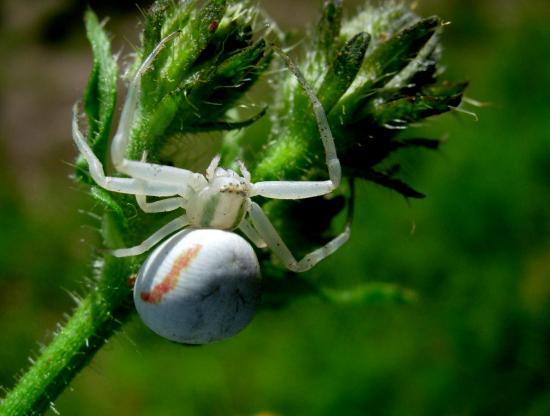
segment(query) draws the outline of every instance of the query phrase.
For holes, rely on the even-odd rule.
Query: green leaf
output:
[[[376,85],[387,77],[392,76],[405,67],[410,61],[416,57],[419,52],[441,25],[441,19],[435,16],[420,20],[420,21],[402,30],[385,42],[380,44],[365,60],[362,70],[370,81]]]
[[[348,89],[357,75],[362,63],[371,37],[367,33],[361,32],[350,39],[338,53],[332,65],[326,74],[322,84],[318,92],[318,97],[327,113],[328,113]]]
[[[333,119],[339,119],[343,124],[358,120],[365,115],[365,107],[381,87],[413,60],[441,25],[441,20],[437,17],[430,17],[419,21],[414,24],[403,29],[386,41],[378,45],[372,52],[368,53],[360,70],[358,79],[362,80],[338,105],[333,112]],[[357,110],[361,110],[362,114],[356,115]]]
[[[269,65],[271,54],[264,39],[255,40],[254,36],[257,14],[254,10],[248,10],[243,2],[232,2],[227,8],[224,0],[203,1],[201,9],[196,7],[186,11],[186,16],[180,16],[181,11],[168,3],[166,8],[158,6],[152,10],[153,15],[149,20],[150,30],[145,32],[154,38],[166,36],[168,29],[179,30],[179,34],[160,51],[142,78],[140,106],[137,112],[128,153],[129,157],[138,158],[146,149],[149,160],[160,161],[165,146],[171,143],[173,138],[184,133],[200,131],[239,128],[245,124],[225,122],[225,114],[259,78]],[[158,13],[164,14],[165,23],[158,34]],[[153,42],[143,39],[144,48]]]
[[[132,73],[136,70],[140,63],[143,62],[161,40],[164,37],[176,31],[183,29],[191,18],[194,5],[192,1],[175,3],[173,0],[159,0],[153,4],[146,14],[142,39],[141,59],[135,61]],[[170,53],[168,47],[157,55],[155,61],[143,76],[141,81],[142,93],[142,103],[148,104],[152,107],[158,102],[161,83],[159,83],[159,72]]]
[[[406,95],[407,90],[403,91],[388,89],[384,89],[375,95],[368,104],[357,110],[353,118],[373,126],[392,129],[405,127],[411,123],[419,121],[427,117],[444,113],[459,105],[462,99],[462,95],[468,84],[467,82],[452,83],[448,82],[443,82],[438,84],[426,86],[417,94]]]
[[[178,86],[186,72],[200,55],[216,32],[217,26],[221,20],[226,10],[226,0],[209,0],[194,17],[193,17],[182,31],[181,35],[177,37],[167,49],[170,53],[165,64],[161,72],[161,77],[163,81],[161,96],[173,90]]]
[[[262,39],[255,44],[235,54],[221,63],[219,65],[216,69],[216,75],[225,78],[233,78],[242,79],[243,72],[247,68],[256,64],[264,55],[266,47],[266,43],[264,39]]]
[[[88,139],[95,153],[102,162],[106,162],[110,129],[115,109],[118,68],[115,58],[111,53],[111,47],[109,38],[93,11],[88,10],[85,15],[87,36],[91,45],[94,57],[92,69],[83,99],[85,112],[88,120]]]
[[[101,203],[105,209],[111,211],[116,216],[118,223],[125,227],[127,226],[127,221],[124,212],[122,208],[109,192],[104,189],[94,185],[90,188],[90,192],[94,199]]]
[[[158,0],[152,5],[145,15],[145,19],[143,27],[141,58],[142,60],[153,51],[154,47],[161,41],[161,32],[167,9],[170,7],[171,0]]]
[[[443,113],[460,104],[462,97],[462,93],[448,96],[418,96],[406,97],[378,105],[371,109],[364,108],[368,111],[358,113],[362,119],[370,117],[375,123],[381,126],[387,126],[391,128],[399,128],[411,123],[421,120],[427,117]]]
[[[254,117],[250,122],[240,123],[234,123],[223,121],[224,116],[228,109],[255,83],[262,72],[266,69],[270,59],[270,55],[266,53],[266,42],[262,39],[253,45],[234,54],[216,65],[207,65],[181,87],[164,97],[150,119],[150,137],[155,137],[164,134],[165,138],[156,138],[157,149],[161,149],[170,137],[183,131],[188,132],[241,128],[247,126],[258,119]],[[155,154],[156,148],[149,147],[149,152]],[[152,128],[159,126],[158,131]]]
[[[342,17],[342,0],[325,0],[322,12],[322,16],[318,24],[316,36],[316,43],[315,47],[316,52],[324,54],[326,60],[331,60],[336,49],[334,44],[340,33]]]

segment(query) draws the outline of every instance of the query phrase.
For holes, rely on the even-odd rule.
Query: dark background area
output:
[[[408,154],[404,162],[406,180],[429,196],[424,200],[407,202],[394,193],[368,183],[358,183],[358,199],[352,238],[348,245],[309,273],[324,285],[343,288],[366,282],[394,283],[415,290],[420,300],[414,305],[333,306],[314,298],[299,299],[283,310],[263,310],[248,329],[232,340],[199,348],[184,348],[153,335],[136,318],[108,343],[56,403],[57,410],[66,415],[171,415],[175,414],[242,415],[550,415],[550,118],[550,3],[546,1],[448,0],[418,2],[420,15],[437,14],[451,22],[444,34],[446,77],[452,80],[471,79],[467,96],[491,104],[478,110],[479,120],[455,113],[430,121],[417,133],[433,137],[449,137],[441,152]],[[69,0],[27,1],[7,0],[0,7],[0,94],[0,385],[9,388],[20,371],[74,304],[70,294],[84,293],[82,282],[90,273],[91,250],[98,238],[91,199],[69,179],[76,151],[70,138],[70,107],[81,96],[91,64],[91,53],[85,39],[82,18],[84,3]],[[101,17],[111,16],[108,27],[123,61],[137,41],[139,11],[134,1],[89,2]],[[319,1],[265,1],[260,2],[283,28],[300,30],[317,19]],[[347,15],[351,15],[359,2],[347,2]]]

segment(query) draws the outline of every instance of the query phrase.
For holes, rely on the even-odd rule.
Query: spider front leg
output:
[[[277,48],[276,51],[284,59],[287,66],[294,75],[307,95],[313,107],[318,128],[325,152],[325,158],[330,180],[322,181],[266,181],[253,184],[251,196],[258,195],[270,198],[281,199],[301,199],[324,195],[329,193],[338,187],[341,181],[341,166],[337,154],[333,136],[323,107],[313,90],[309,85],[302,74],[296,66],[284,52]]]
[[[158,182],[152,182],[140,179],[111,177],[105,175],[102,164],[88,144],[78,126],[78,105],[73,106],[73,113],[72,132],[74,141],[83,157],[85,158],[88,164],[90,174],[96,183],[101,187],[110,191],[129,194],[156,196],[171,196],[181,194],[181,185]]]
[[[152,202],[147,202],[147,197],[144,195],[136,195],[136,202],[143,212],[148,213],[156,213],[173,211],[180,208],[185,208],[186,199],[179,197],[168,198]]]
[[[154,213],[167,212],[175,210],[180,208],[185,209],[186,204],[187,200],[182,197],[176,197],[168,198],[152,202],[147,202],[147,196],[143,195],[136,195],[136,201],[141,210],[146,213]],[[142,157],[142,161],[145,162],[147,154],[145,151]]]
[[[305,256],[299,261],[297,261],[281,238],[279,234],[274,227],[259,205],[252,201],[249,210],[251,219],[257,231],[259,236],[267,245],[283,262],[288,269],[295,272],[303,272],[308,270],[340,248],[349,238],[351,229],[348,224],[343,232],[323,246],[313,251]]]
[[[284,59],[289,70],[293,73],[312,104],[320,136],[324,147],[326,163],[329,175],[329,180],[323,181],[269,181],[259,182],[251,185],[252,190],[250,196],[259,195],[270,198],[281,199],[301,199],[324,195],[330,193],[340,185],[341,179],[341,166],[337,156],[335,144],[325,112],[318,98],[299,70],[286,54],[276,47],[276,52]],[[297,261],[258,204],[251,202],[249,210],[250,216],[259,238],[282,260],[287,268],[296,272],[302,272],[308,270],[340,248],[349,239],[353,200],[349,202],[348,223],[343,232],[325,245],[313,251]],[[243,232],[247,232],[246,227],[242,228]],[[254,241],[254,237],[253,233],[250,238]]]
[[[142,76],[150,66],[155,58],[168,42],[176,36],[178,32],[173,33],[163,38],[143,62],[138,69],[129,84],[128,89],[120,119],[111,147],[111,158],[116,170],[134,178],[170,184],[180,185],[180,189],[184,189],[188,186],[195,188],[201,188],[206,184],[203,176],[188,170],[174,167],[134,160],[130,160],[125,158],[132,126],[134,122],[136,113],[138,109]]]
[[[130,130],[134,120],[138,102],[141,77],[156,56],[168,42],[176,36],[178,32],[174,32],[160,41],[151,54],[147,57],[139,68],[129,85],[119,124],[111,146],[111,156],[113,164],[119,172],[127,174],[131,178],[106,177],[102,164],[87,143],[78,126],[78,109],[76,104],[73,109],[73,138],[81,153],[88,162],[90,173],[92,177],[98,185],[110,191],[138,195],[161,196],[171,196],[178,195],[184,197],[189,193],[189,188],[199,189],[205,185],[206,181],[203,176],[184,169],[125,159],[125,153],[128,145]],[[161,206],[163,211],[174,209],[173,201],[153,205],[147,204],[142,198],[140,206],[147,207],[145,212],[153,212]]]
[[[268,246],[262,239],[259,234],[254,227],[250,224],[248,220],[243,219],[238,227],[248,239],[252,241],[258,248],[264,248]]]

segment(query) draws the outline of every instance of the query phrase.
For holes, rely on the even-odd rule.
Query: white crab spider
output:
[[[253,183],[245,166],[240,162],[240,173],[219,167],[219,156],[214,157],[204,175],[180,168],[126,159],[125,155],[135,112],[138,104],[141,77],[163,46],[178,33],[173,33],[162,40],[140,66],[129,85],[120,120],[111,147],[111,159],[116,170],[129,177],[106,177],[102,164],[87,143],[79,129],[77,106],[73,110],[73,138],[78,148],[88,163],[91,176],[98,185],[109,191],[134,194],[141,209],[148,213],[164,212],[183,209],[186,213],[169,222],[136,247],[113,250],[112,255],[119,257],[139,255],[147,251],[171,234],[181,230],[154,250],[140,270],[134,289],[134,298],[138,312],[149,327],[161,335],[178,342],[198,344],[226,338],[242,330],[252,318],[257,304],[260,274],[257,259],[249,243],[231,231],[238,229],[258,247],[269,247],[288,269],[297,272],[306,271],[335,251],[348,240],[350,232],[349,226],[336,238],[297,261],[258,204],[250,199],[255,196],[279,199],[302,199],[328,194],[339,186],[341,179],[341,170],[333,139],[323,107],[303,76],[286,55],[281,54],[311,101],[325,152],[329,179],[324,181],[268,181]],[[147,196],[169,197],[148,203]]]

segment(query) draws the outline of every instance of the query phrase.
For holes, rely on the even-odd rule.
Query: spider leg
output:
[[[244,177],[246,181],[251,182],[251,174],[248,170],[245,165],[241,160],[237,160],[237,164],[239,165],[239,168],[243,177]]]
[[[145,195],[136,195],[136,200],[140,208],[146,213],[155,213],[172,211],[181,208],[185,208],[186,199],[179,197],[174,197],[160,200],[149,203]]]
[[[167,43],[175,37],[180,32],[174,32],[161,40],[154,49],[143,62],[138,69],[129,84],[126,97],[121,114],[119,123],[111,148],[111,157],[114,165],[117,166],[123,163],[128,145],[130,135],[130,131],[139,99],[141,77],[148,68],[154,59]]]
[[[187,200],[182,197],[174,197],[160,200],[149,203],[146,195],[136,195],[136,202],[143,212],[148,213],[152,213],[167,212],[175,210],[179,208],[185,208]],[[145,151],[142,156],[142,161],[146,161],[147,152]]]
[[[141,78],[160,51],[164,48],[166,44],[176,36],[179,32],[174,32],[161,40],[140,66],[129,84],[128,89],[120,119],[111,147],[111,158],[116,170],[129,176],[136,178],[157,182],[163,182],[171,184],[179,184],[183,192],[188,185],[196,189],[202,187],[205,181],[201,174],[194,173],[185,169],[133,160],[129,160],[124,157],[127,149],[132,126],[138,106],[140,93]]]
[[[206,170],[206,178],[211,181],[214,177],[216,169],[219,165],[220,160],[222,155],[218,154],[214,156],[214,157]]]
[[[181,186],[165,183],[152,183],[148,181],[131,178],[126,178],[110,177],[105,175],[102,164],[87,143],[78,126],[78,109],[76,103],[73,110],[72,132],[74,141],[80,152],[84,157],[88,163],[91,176],[97,184],[107,190],[117,192],[129,194],[157,196],[170,196],[179,194],[181,190]]]
[[[335,189],[334,183],[329,180],[325,181],[266,181],[255,183],[251,185],[252,190],[250,196],[254,196],[258,195],[269,198],[278,199],[291,199],[293,200],[321,196],[329,193]]]
[[[308,270],[314,266],[320,261],[329,256],[341,247],[349,238],[351,229],[349,223],[343,232],[323,246],[313,251],[305,256],[298,262],[281,238],[279,234],[275,229],[272,224],[259,205],[252,201],[250,207],[250,215],[253,223],[260,237],[267,245],[283,262],[288,269],[295,272],[303,272]]]
[[[147,251],[169,235],[180,229],[181,229],[188,225],[189,223],[186,217],[183,215],[176,218],[163,226],[140,244],[130,248],[125,248],[113,250],[111,254],[116,257],[120,257],[135,256],[143,253]]]
[[[268,246],[262,239],[254,227],[250,224],[248,220],[243,219],[238,228],[244,233],[246,237],[250,240],[259,248],[264,248]]]
[[[252,185],[252,192],[251,196],[258,195],[270,198],[283,199],[300,199],[323,195],[329,193],[340,185],[341,179],[341,168],[339,160],[337,156],[335,144],[325,112],[319,100],[313,90],[297,67],[282,50],[275,48],[275,50],[284,60],[288,68],[295,76],[301,86],[307,95],[313,107],[320,136],[324,147],[326,162],[330,179],[326,181],[273,181],[259,182]]]

